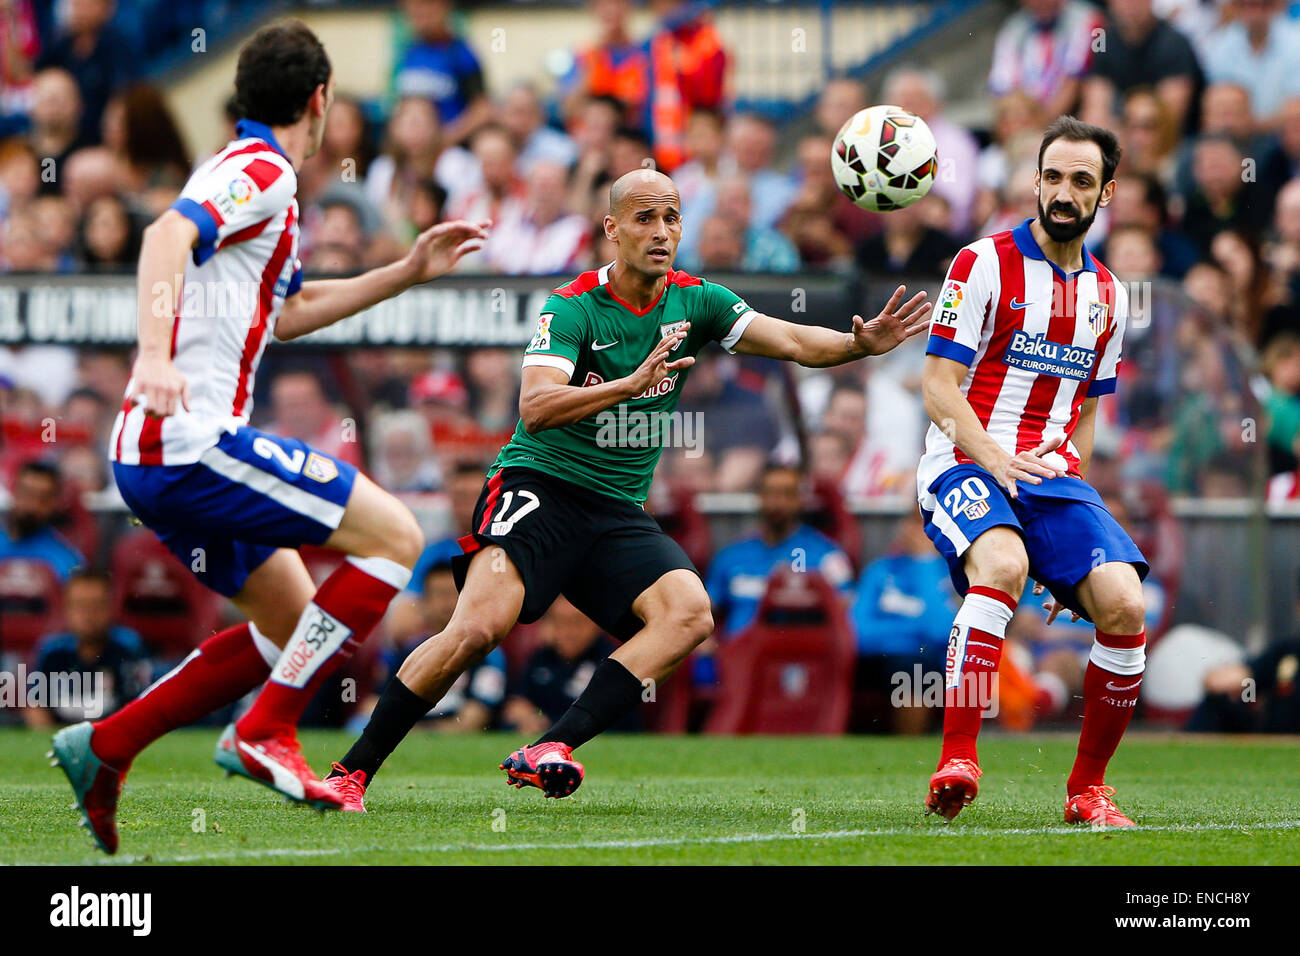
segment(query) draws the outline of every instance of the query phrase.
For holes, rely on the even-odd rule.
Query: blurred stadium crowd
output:
[[[634,36],[629,0],[591,0],[598,40],[572,53],[564,78],[489,89],[477,51],[461,37],[452,3],[408,0],[388,98],[362,101],[339,88],[322,150],[299,171],[303,263],[308,274],[350,273],[400,256],[418,232],[445,218],[492,218],[492,240],[462,270],[493,275],[570,275],[614,258],[600,225],[608,183],[650,156],[678,182],[685,224],[677,267],[728,281],[755,273],[832,273],[891,290],[895,280],[934,288],[960,245],[1037,214],[1032,180],[1042,126],[1063,111],[1118,131],[1124,150],[1114,203],[1099,212],[1088,243],[1129,287],[1133,307],[1117,399],[1102,402],[1092,478],[1152,558],[1151,633],[1164,628],[1181,569],[1181,541],[1169,497],[1300,499],[1300,18],[1283,0],[1029,0],[1007,5],[986,79],[992,122],[976,125],[953,119],[943,77],[925,65],[896,65],[871,85],[847,76],[829,80],[808,110],[778,118],[734,109],[727,82],[730,52],[705,3],[652,0],[653,30]],[[674,705],[673,726],[745,727],[718,670],[735,635],[782,619],[772,580],[796,540],[837,597],[822,623],[840,615],[858,681],[845,687],[846,726],[919,729],[933,713],[889,701],[891,674],[940,661],[954,602],[940,561],[914,519],[904,518],[888,555],[863,567],[860,533],[845,503],[910,502],[923,431],[919,345],[879,360],[783,379],[773,363],[710,355],[691,372],[680,409],[705,414],[703,454],[666,451],[651,506],[705,572],[721,626]],[[162,90],[147,78],[151,53],[172,47],[213,3],[0,0],[0,271],[15,273],[131,272],[143,227],[173,200],[193,165],[223,143],[185,143]],[[105,534],[84,503],[114,500],[104,447],[130,368],[121,350],[0,346],[2,428],[0,592],[19,594],[47,569],[61,591],[58,634],[4,635],[0,652],[31,654],[32,666],[100,661],[126,700],[148,670],[182,653],[221,613],[140,536]],[[263,364],[253,422],[364,466],[384,487],[413,496],[446,494],[451,515],[374,653],[360,662],[363,689],[395,669],[408,642],[439,629],[455,599],[444,562],[492,457],[517,421],[518,356],[515,349],[357,350],[335,358],[270,349]],[[446,707],[456,727],[521,726],[579,691],[609,642],[561,605],[529,635],[469,674]],[[830,142],[847,117],[873,102],[890,102],[925,116],[939,143],[940,171],[933,193],[912,208],[882,216],[863,214],[830,178]],[[1068,715],[1092,632],[1058,622],[1049,633],[1029,600],[1004,686],[1004,722],[1025,727],[1044,714]],[[760,532],[716,554],[695,498],[698,492],[758,492]],[[239,107],[220,103],[231,139]],[[112,578],[72,569],[88,563],[112,568]],[[771,465],[800,459],[804,473]]]

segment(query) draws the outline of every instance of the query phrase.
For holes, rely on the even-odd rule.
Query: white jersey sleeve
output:
[[[1121,357],[1123,336],[1127,326],[1128,316],[1128,293],[1122,282],[1114,281],[1115,311],[1101,355],[1096,374],[1087,391],[1088,398],[1110,394],[1116,392],[1118,367]]]
[[[217,155],[195,171],[172,207],[195,223],[199,230],[199,241],[194,251],[194,262],[201,265],[220,247],[241,242],[258,235],[293,202],[297,187],[295,172],[287,160],[270,147],[259,149],[254,146],[243,149],[234,148]]]
[[[939,294],[926,352],[969,366],[973,363],[991,308],[999,287],[997,254],[989,240],[982,239],[962,249],[955,257]]]

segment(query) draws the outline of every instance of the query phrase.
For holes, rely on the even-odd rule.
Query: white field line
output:
[[[912,836],[939,838],[1019,836],[1023,835],[1072,837],[1097,832],[1244,832],[1300,829],[1300,820],[1237,824],[1141,825],[1121,831],[1101,831],[1086,827],[1051,826],[1009,829],[953,827],[936,824],[927,828],[890,828],[843,830],[820,833],[756,833],[714,836],[657,838],[559,843],[445,844],[400,847],[388,846],[240,849],[210,853],[172,856],[120,857],[98,860],[100,864],[117,865],[149,862],[157,864],[190,863],[224,860],[275,858],[311,858],[363,854],[373,852],[415,852],[420,854],[566,851],[577,850],[611,850],[693,845],[718,845],[764,843],[783,841],[813,841]]]

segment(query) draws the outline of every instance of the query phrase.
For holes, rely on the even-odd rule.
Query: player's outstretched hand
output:
[[[1051,625],[1060,612],[1067,609],[1067,607],[1053,598],[1042,604],[1043,608],[1049,612],[1046,620],[1046,624]],[[1032,593],[1037,596],[1043,594],[1045,590],[1045,585],[1036,582]],[[1075,611],[1071,611],[1071,623],[1081,620],[1081,615]]]
[[[888,352],[907,339],[928,329],[932,303],[926,302],[927,294],[923,291],[917,293],[899,307],[907,286],[899,285],[879,315],[870,321],[864,321],[860,315],[853,316],[853,336],[867,355],[880,355]]]
[[[455,220],[437,224],[422,232],[416,239],[406,258],[413,271],[415,284],[426,282],[450,271],[463,256],[482,248],[491,226],[491,220],[484,220],[476,223],[463,220]]]
[[[187,412],[190,407],[190,389],[187,381],[168,357],[142,353],[136,359],[131,376],[134,403],[143,406],[147,415],[154,417],[167,417],[176,413],[178,402]]]
[[[685,323],[670,335],[662,337],[643,362],[627,379],[635,396],[656,385],[673,372],[690,367],[695,361],[694,357],[688,356],[669,362],[670,353],[686,338],[690,323]]]
[[[1023,451],[1013,457],[1006,458],[1002,464],[994,469],[994,477],[1005,487],[1012,498],[1018,497],[1016,482],[1021,481],[1032,484],[1040,484],[1043,478],[1061,477],[1066,473],[1064,469],[1048,463],[1043,457],[1063,445],[1064,440],[1063,436],[1057,436],[1042,443],[1034,449]]]

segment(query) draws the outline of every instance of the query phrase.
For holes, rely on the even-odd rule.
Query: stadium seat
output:
[[[121,537],[112,550],[111,565],[113,570],[115,616],[120,623],[137,631],[152,651],[165,658],[183,657],[216,629],[220,613],[220,598],[201,584],[161,543],[151,531],[141,529]]]
[[[59,532],[85,557],[87,564],[95,565],[99,556],[101,533],[99,524],[95,517],[82,503],[80,494],[70,490],[65,496],[65,506],[56,526]]]
[[[855,574],[861,571],[861,559],[863,551],[863,541],[859,523],[846,507],[841,493],[833,482],[824,478],[813,481],[809,505],[804,516],[807,523],[833,540],[844,552],[852,564]]]
[[[681,485],[667,482],[666,494],[656,496],[652,515],[662,530],[680,545],[697,568],[707,568],[713,556],[713,545],[711,531],[707,518],[696,508],[693,490]]]
[[[783,568],[770,580],[754,623],[717,651],[721,684],[718,700],[706,724],[705,732],[721,734],[838,734],[846,731],[849,719],[855,659],[855,642],[840,600],[822,576],[814,571],[797,573]]]
[[[0,651],[6,656],[26,656],[43,636],[57,629],[61,621],[62,587],[57,575],[51,566],[42,561],[23,558],[11,558],[0,561]]]

